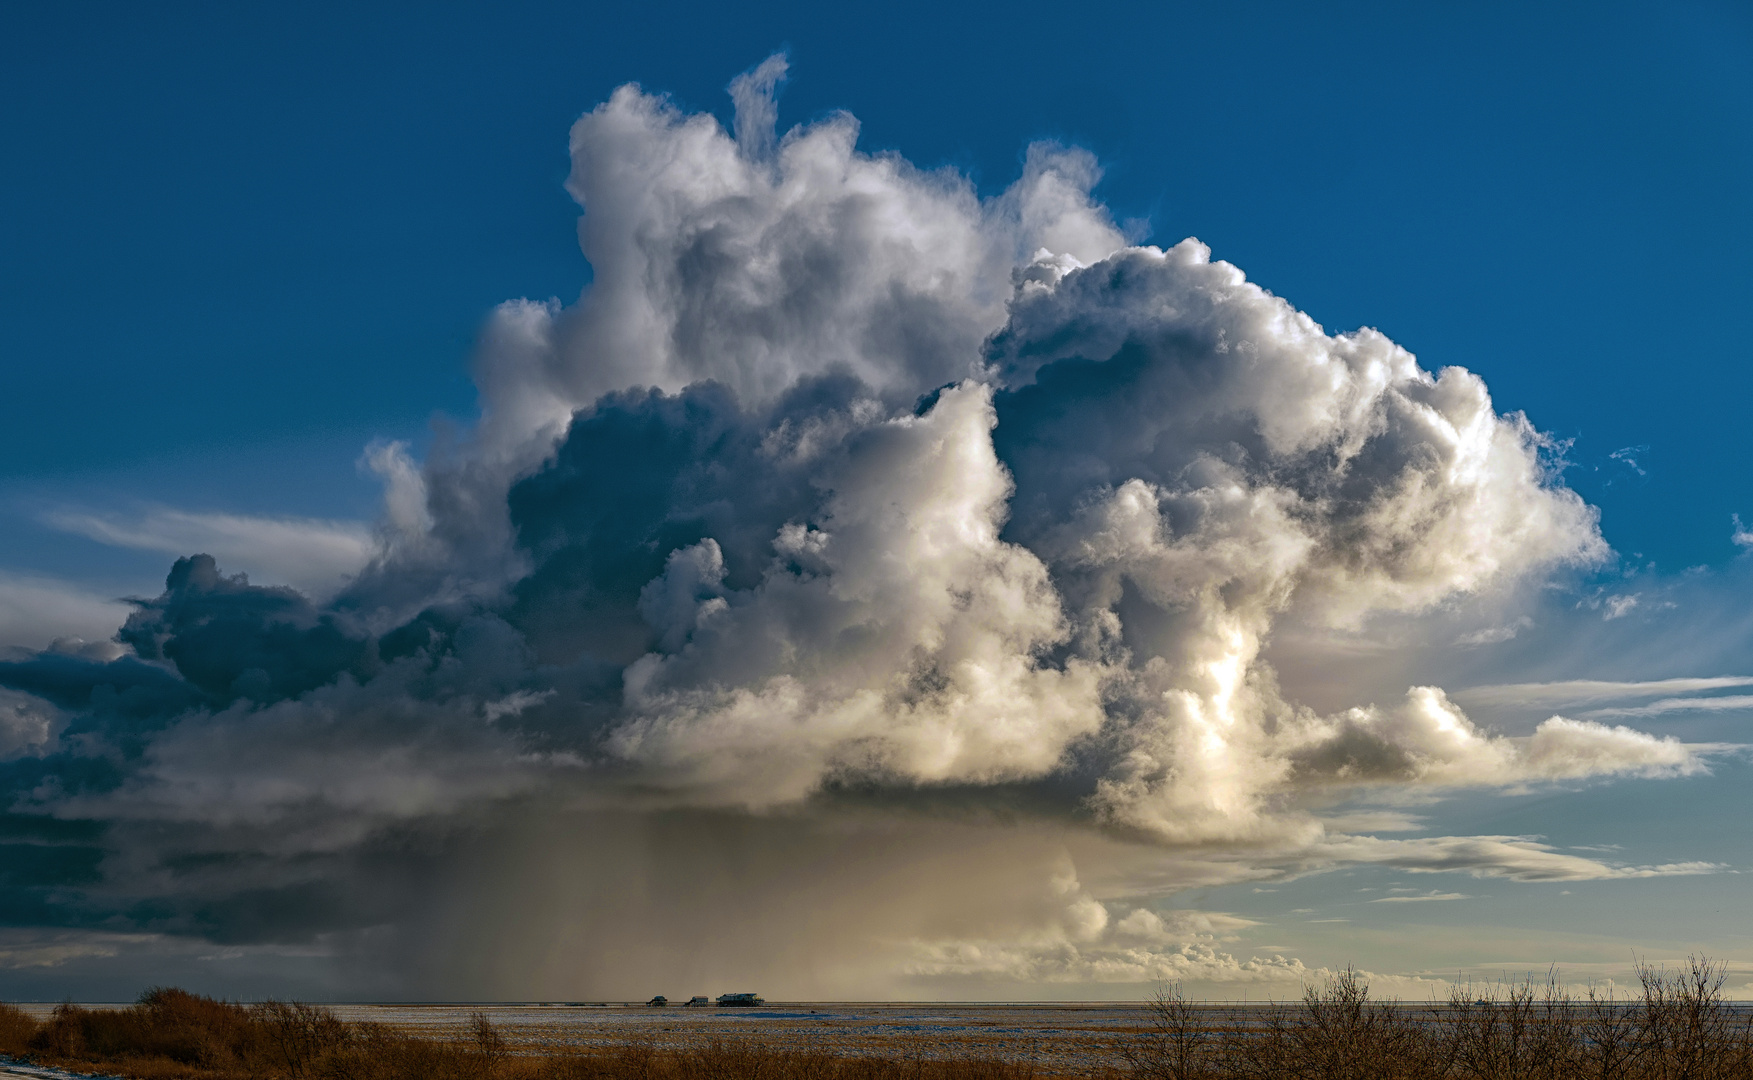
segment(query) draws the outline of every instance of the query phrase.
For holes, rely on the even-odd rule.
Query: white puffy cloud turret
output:
[[[1342,632],[1499,593],[1608,556],[1593,510],[1559,481],[1553,443],[1520,414],[1499,414],[1479,377],[1458,367],[1433,373],[1374,329],[1334,335],[1195,241],[1134,247],[1091,193],[1100,171],[1085,151],[1037,144],[1010,188],[984,199],[965,176],[857,150],[858,122],[844,113],[779,132],[775,99],[786,65],[775,57],[733,83],[735,129],[626,85],[573,126],[571,178],[593,282],[575,305],[513,301],[492,316],[476,358],[482,418],[417,462],[397,443],[368,452],[388,491],[372,564],[332,601],[229,577],[207,555],[179,561],[161,598],[136,603],[115,659],[43,653],[0,670],[15,813],[104,820],[118,846],[80,903],[95,921],[151,909],[156,932],[287,940],[433,926],[495,896],[472,867],[515,857],[505,890],[538,864],[591,867],[576,906],[530,926],[627,917],[643,901],[605,881],[663,883],[709,856],[666,824],[679,815],[722,837],[760,834],[777,868],[739,888],[796,890],[805,866],[832,864],[873,899],[817,900],[845,925],[874,926],[844,970],[1059,980],[1297,977],[1300,961],[1235,959],[1217,948],[1236,922],[1182,924],[1143,905],[1179,888],[1356,862],[1534,880],[1703,872],[1706,865],[1620,868],[1514,837],[1378,839],[1321,815],[1348,795],[1698,771],[1698,750],[1622,727],[1557,717],[1518,737],[1481,730],[1437,687],[1325,714],[1285,693],[1264,652],[1284,619]],[[924,884],[875,912],[887,881],[949,853],[966,868],[958,886]],[[289,895],[315,897],[293,929],[260,912]],[[842,827],[865,861],[820,846]],[[1076,852],[1102,865],[1099,886],[1080,883]],[[450,976],[488,979],[471,959]]]

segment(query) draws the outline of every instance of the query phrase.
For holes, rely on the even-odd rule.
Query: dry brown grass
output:
[[[813,1051],[776,1050],[751,1041],[714,1040],[704,1047],[684,1052],[663,1052],[647,1044],[636,1044],[605,1053],[550,1057],[540,1062],[534,1080],[1031,1080],[1038,1075],[1032,1066],[989,1058],[928,1059],[918,1055],[898,1057],[839,1056]]]
[[[18,1055],[26,1052],[29,1047],[29,1041],[39,1027],[36,1021],[23,1011],[11,1005],[0,1004],[0,1054]]]
[[[985,1058],[930,1060],[918,1054],[894,1058],[850,1057],[773,1048],[751,1040],[716,1040],[690,1051],[662,1051],[647,1041],[596,1052],[518,1055],[484,1013],[472,1015],[464,1039],[449,1040],[411,1035],[377,1023],[346,1023],[321,1006],[273,1001],[251,1006],[219,1001],[175,989],[153,989],[132,1006],[116,1010],[86,1009],[70,1003],[57,1007],[49,1020],[40,1024],[15,1007],[0,1005],[0,1051],[74,1069],[98,1068],[137,1080],[1034,1080],[1034,1067]]]
[[[1366,982],[1352,970],[1307,991],[1300,1003],[1253,1012],[1249,1017],[1209,1010],[1166,988],[1148,1007],[1148,1028],[1110,1046],[1121,1065],[1112,1078],[1140,1080],[1753,1080],[1753,1028],[1722,999],[1723,967],[1695,957],[1679,970],[1640,967],[1641,996],[1628,1002],[1592,992],[1576,998],[1553,979],[1458,991],[1445,1006],[1411,1007],[1372,999]],[[63,1004],[42,1024],[16,1008],[0,1005],[0,1053],[28,1054],[40,1061],[154,1080],[1035,1080],[1036,1065],[984,1057],[929,1058],[919,1043],[884,1058],[776,1048],[755,1041],[719,1039],[689,1050],[663,1050],[648,1040],[591,1052],[519,1054],[484,1014],[474,1013],[462,1038],[448,1040],[414,1035],[375,1023],[346,1023],[321,1006],[274,1001],[247,1007],[171,989],[153,989],[128,1009],[96,1010]]]

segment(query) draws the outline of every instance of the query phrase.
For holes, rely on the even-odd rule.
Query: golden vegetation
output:
[[[1446,1005],[1422,1007],[1372,1000],[1365,981],[1352,970],[1307,991],[1299,1004],[1238,1012],[1201,1006],[1167,989],[1147,1008],[1148,1026],[1097,1048],[1110,1055],[1109,1080],[1617,1080],[1753,1080],[1753,1032],[1746,1015],[1723,1000],[1724,967],[1696,957],[1680,970],[1640,967],[1641,995],[1628,1001],[1601,994],[1572,995],[1554,980],[1456,992]],[[0,1005],[0,1054],[147,1080],[909,1080],[1029,1080],[1048,1073],[1035,1064],[984,1057],[929,1058],[921,1047],[900,1044],[894,1056],[845,1056],[764,1046],[757,1041],[716,1040],[688,1050],[661,1049],[649,1040],[579,1052],[519,1052],[483,1014],[475,1013],[460,1039],[421,1037],[378,1024],[345,1022],[318,1005],[274,1002],[243,1006],[172,989],[153,989],[131,1007],[103,1011],[65,1004],[41,1024],[16,1007]]]
[[[716,1040],[689,1051],[664,1051],[647,1041],[589,1052],[518,1054],[484,1014],[474,1013],[464,1039],[448,1040],[410,1035],[377,1023],[346,1023],[319,1005],[273,1002],[247,1006],[214,1000],[176,989],[153,989],[132,1006],[117,1010],[86,1009],[72,1004],[58,1005],[49,1021],[40,1024],[18,1008],[0,1004],[0,1052],[79,1070],[92,1068],[143,1080],[756,1080],[1032,1080],[1034,1068],[987,1058],[930,1060],[918,1055],[896,1057],[839,1057],[823,1053],[773,1049],[751,1041]]]

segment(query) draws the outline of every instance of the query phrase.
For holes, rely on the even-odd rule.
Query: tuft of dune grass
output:
[[[24,1053],[28,1050],[30,1040],[39,1026],[35,1020],[22,1010],[14,1006],[0,1003],[0,1054],[17,1055]]]

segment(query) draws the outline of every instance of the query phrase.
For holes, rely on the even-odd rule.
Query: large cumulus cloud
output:
[[[1297,977],[1298,961],[1232,959],[1209,922],[1183,925],[1150,906],[1180,888],[1362,863],[1535,880],[1704,872],[1708,865],[1620,868],[1512,837],[1386,839],[1348,831],[1324,811],[1348,795],[1698,771],[1698,750],[1622,727],[1559,717],[1515,738],[1479,728],[1437,687],[1325,714],[1294,701],[1261,656],[1282,619],[1342,630],[1520,586],[1606,557],[1594,512],[1557,479],[1554,445],[1523,416],[1499,414],[1479,377],[1456,367],[1433,373],[1375,330],[1333,335],[1191,239],[1166,249],[1132,246],[1090,192],[1100,172],[1083,151],[1035,145],[1014,185],[983,200],[965,177],[857,150],[857,121],[842,114],[777,133],[778,57],[733,82],[735,131],[630,85],[573,126],[571,180],[594,282],[576,304],[507,303],[484,330],[477,366],[482,418],[417,461],[395,443],[367,451],[387,490],[374,558],[332,599],[230,575],[207,554],[178,560],[160,597],[136,601],[111,658],[57,649],[0,663],[0,749],[11,802],[5,820],[37,861],[0,884],[12,925],[327,948],[350,957],[387,955],[405,980],[492,994],[512,977],[476,947],[429,948],[465,922],[504,957],[535,941],[572,942],[570,973],[533,976],[546,993],[620,992],[626,971],[762,971],[803,991],[831,992],[868,977],[1132,981],[1189,970],[1247,981]],[[684,884],[708,878],[756,898],[745,924],[792,917],[779,895],[811,896],[812,975],[724,939],[720,901]],[[612,923],[630,944],[607,948],[588,931]]]

